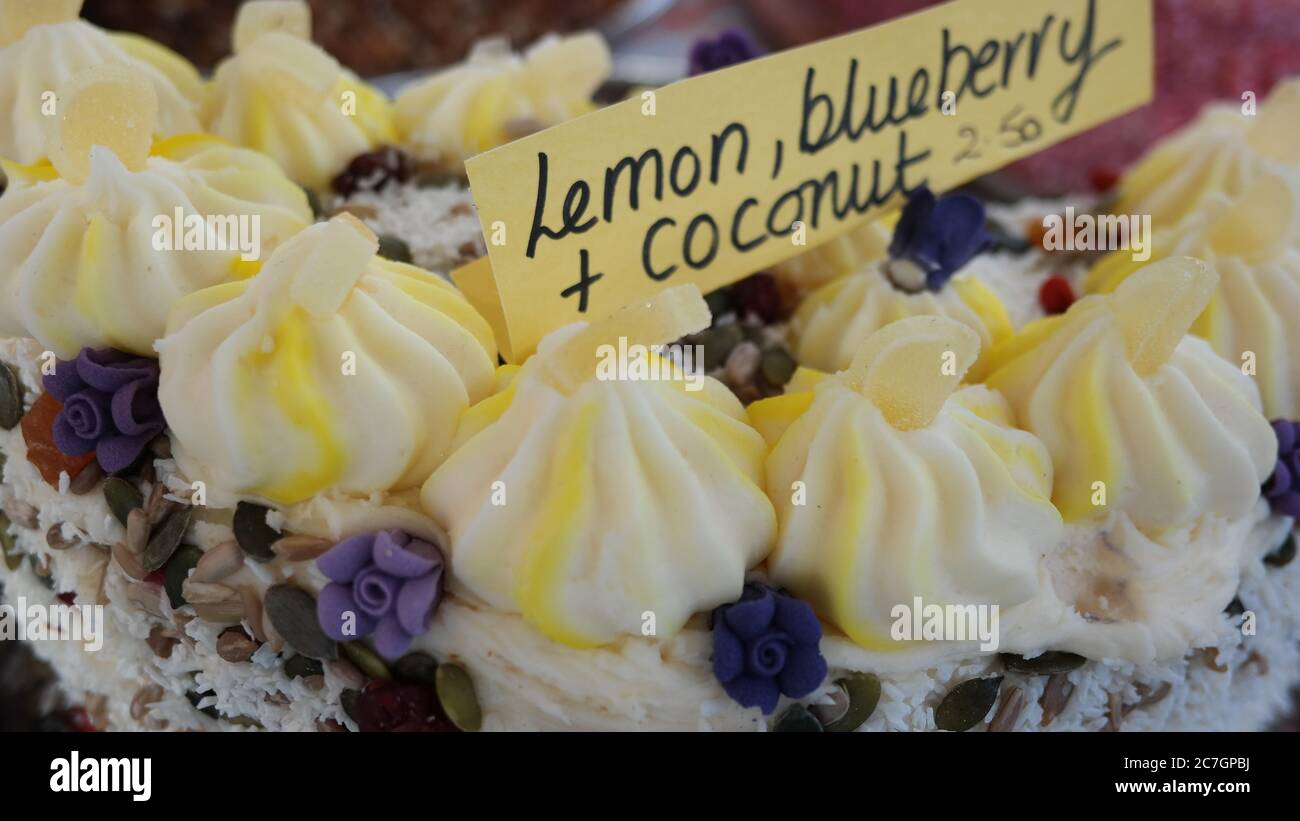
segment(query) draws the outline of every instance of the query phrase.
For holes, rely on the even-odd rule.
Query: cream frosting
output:
[[[1254,376],[1268,417],[1300,417],[1300,359],[1291,353],[1300,349],[1300,326],[1292,319],[1300,314],[1300,170],[1275,166],[1260,170],[1253,181],[1233,198],[1219,192],[1207,194],[1200,206],[1175,227],[1155,235],[1154,256],[1188,255],[1205,260],[1219,275],[1219,285],[1207,307],[1192,326],[1192,332],[1208,340],[1218,354]],[[1114,252],[1089,271],[1084,284],[1089,292],[1109,293],[1141,267],[1125,252]]]
[[[886,218],[851,230],[830,241],[772,266],[772,274],[800,292],[815,289],[840,276],[856,272],[887,258],[893,220]]]
[[[1300,120],[1300,78],[1280,82],[1252,116],[1245,114],[1241,103],[1207,105],[1193,122],[1157,145],[1120,180],[1118,201],[1110,209],[1119,214],[1150,214],[1156,227],[1166,229],[1188,217],[1213,193],[1235,197],[1254,181],[1261,170],[1276,165],[1300,169],[1300,142],[1294,125]]]
[[[157,44],[137,36],[111,34],[77,18],[81,3],[46,0],[11,1],[0,6],[0,113],[0,157],[23,164],[34,163],[46,155],[46,95],[64,87],[77,73],[92,66],[107,65],[125,66],[140,73],[153,87],[158,103],[155,133],[161,137],[200,131],[198,114],[203,97],[203,86],[197,70],[180,56]]]
[[[196,250],[156,241],[166,219],[219,217],[257,221],[259,246],[271,249],[312,221],[305,195],[268,158],[203,135],[184,135],[149,144],[150,85],[132,70],[110,65],[91,68],[64,87],[80,89],[51,128],[50,145],[57,164],[4,165],[11,184],[0,200],[0,241],[6,250],[0,264],[0,333],[33,336],[61,357],[73,357],[82,346],[107,346],[151,356],[155,340],[163,334],[168,309],[178,300],[196,290],[250,274],[257,266],[244,258],[251,247]],[[139,127],[132,131],[101,112],[102,106],[138,104]]]
[[[1067,522],[1097,520],[1120,510],[1149,537],[1193,524],[1210,515],[1234,520],[1246,516],[1259,500],[1259,486],[1271,471],[1276,453],[1276,438],[1261,411],[1259,392],[1251,378],[1220,357],[1202,340],[1184,334],[1208,303],[1219,278],[1202,261],[1175,256],[1153,264],[1125,280],[1112,294],[1089,296],[1075,303],[1066,314],[1037,321],[993,351],[984,364],[987,384],[1007,395],[1020,425],[1039,436],[1048,446],[1055,469],[1054,500]]]
[[[362,495],[418,487],[446,455],[461,411],[491,393],[496,352],[490,328],[453,286],[422,269],[376,257],[377,239],[349,214],[305,229],[275,252],[255,278],[202,290],[181,301],[169,316],[167,336],[158,345],[162,368],[160,399],[172,433],[177,463],[188,478],[205,481],[211,494],[261,497],[286,506],[322,493]]]
[[[688,285],[660,295],[670,302],[689,295],[683,307],[688,323],[661,301],[628,309],[593,326],[575,324],[550,333],[520,371],[507,366],[508,387],[466,412],[457,436],[460,445],[423,487],[424,508],[449,532],[452,582],[498,610],[516,613],[550,639],[575,647],[605,645],[621,635],[640,635],[648,623],[662,640],[673,636],[693,614],[739,598],[747,569],[764,559],[775,535],[775,516],[763,489],[762,464],[765,448],[762,437],[747,424],[743,407],[721,383],[706,377],[696,392],[683,379],[599,379],[594,372],[596,341],[608,334],[634,339],[648,327],[644,344],[657,344],[708,324],[708,313],[697,289]]]
[[[389,101],[377,90],[368,86],[305,36],[311,25],[307,4],[254,1],[241,6],[235,29],[235,54],[217,67],[203,115],[207,130],[233,142],[262,151],[276,160],[293,180],[322,191],[354,156],[397,140]]]
[[[476,44],[465,62],[410,85],[398,95],[395,106],[398,127],[404,139],[420,156],[453,166],[478,153],[503,144],[516,137],[560,123],[594,109],[590,98],[612,72],[611,56],[603,39],[593,31],[563,37],[552,35],[541,38],[522,54],[513,53],[505,39],[489,39]]]
[[[796,358],[803,364],[829,373],[847,368],[857,351],[874,332],[894,321],[913,316],[943,316],[960,322],[979,334],[981,348],[986,349],[1010,336],[1013,330],[1005,308],[996,293],[970,270],[957,274],[939,291],[924,290],[908,293],[894,286],[880,268],[880,262],[872,262],[852,273],[835,278],[811,293],[796,312],[792,322]]]
[[[767,566],[774,581],[811,602],[818,612],[863,647],[883,651],[906,648],[890,636],[897,605],[912,606],[914,596],[932,604],[1016,606],[1038,593],[1038,559],[1055,548],[1063,532],[1060,517],[1050,501],[1053,469],[1045,447],[1034,435],[1013,428],[1009,406],[999,394],[980,385],[953,391],[979,350],[977,334],[956,320],[926,315],[898,321],[869,337],[849,369],[815,383],[811,389],[751,404],[750,415],[774,444],[766,464],[768,487],[780,521],[780,536]]]

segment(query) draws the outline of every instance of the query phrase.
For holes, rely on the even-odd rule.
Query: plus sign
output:
[[[578,282],[564,289],[561,293],[562,297],[567,298],[577,293],[579,297],[579,312],[586,313],[588,302],[588,292],[591,285],[603,277],[603,273],[591,274],[589,270],[589,255],[587,249],[581,249],[580,254],[580,277]]]

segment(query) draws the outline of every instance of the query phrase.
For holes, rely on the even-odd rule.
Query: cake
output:
[[[1039,731],[1262,729],[1279,716],[1300,673],[1300,578],[1291,531],[1300,507],[1296,378],[1286,315],[1296,276],[1297,170],[1276,130],[1294,106],[1294,85],[1280,86],[1248,129],[1216,109],[1159,147],[1120,181],[1118,206],[1161,215],[1152,260],[1044,253],[1023,223],[1065,202],[987,208],[970,194],[913,191],[894,213],[710,294],[679,284],[610,315],[553,329],[524,362],[504,363],[491,324],[448,276],[484,250],[462,164],[477,153],[589,111],[610,57],[597,34],[545,39],[517,54],[495,41],[387,100],[314,44],[305,4],[256,0],[241,7],[230,56],[205,83],[157,45],[122,41],[75,19],[77,4],[0,3],[0,65],[16,61],[56,85],[61,108],[48,132],[20,105],[0,125],[7,186],[0,199],[0,535],[1,631],[26,607],[101,606],[98,636],[29,637],[31,648],[57,672],[60,696],[94,729],[398,731],[552,730]],[[256,216],[260,247],[214,246],[226,214]],[[695,50],[701,72],[753,54],[731,42]],[[155,226],[159,214],[198,226],[192,242]]]

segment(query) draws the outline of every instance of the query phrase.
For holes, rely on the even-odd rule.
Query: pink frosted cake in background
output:
[[[299,2],[246,2],[233,33],[232,53],[208,82],[160,46],[122,40],[75,19],[78,4],[1,3],[0,92],[27,100],[17,78],[38,76],[58,90],[61,110],[47,131],[34,128],[39,109],[16,103],[0,128],[7,186],[0,196],[0,583],[8,606],[102,606],[97,642],[31,640],[89,727],[160,730],[1025,730],[1263,729],[1285,712],[1300,671],[1300,578],[1291,531],[1300,507],[1296,376],[1285,309],[1299,292],[1300,161],[1286,137],[1300,86],[1282,83],[1249,124],[1218,108],[1158,146],[1123,177],[1109,208],[1156,215],[1151,259],[1047,251],[1025,229],[1066,202],[986,207],[969,194],[914,191],[898,212],[711,294],[679,285],[601,320],[554,329],[522,364],[502,364],[491,326],[447,276],[484,252],[481,227],[462,172],[467,157],[589,111],[611,58],[596,34],[545,39],[517,53],[494,41],[388,100],[312,43],[309,10]],[[151,244],[154,216],[205,217],[257,215],[256,243],[219,249]],[[933,640],[921,604],[948,602],[997,616],[986,632]],[[669,346],[642,364],[667,378],[604,378],[598,366],[603,346]],[[726,38],[696,49],[696,72],[752,57],[749,45]],[[700,369],[671,356],[674,344],[702,345]]]

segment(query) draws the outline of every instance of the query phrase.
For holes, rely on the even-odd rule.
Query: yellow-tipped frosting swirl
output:
[[[496,353],[489,326],[451,285],[422,269],[376,257],[377,239],[349,214],[307,228],[276,251],[255,278],[203,290],[180,302],[170,314],[167,337],[159,343],[162,370],[160,398],[172,432],[176,459],[187,478],[206,481],[210,494],[262,497],[285,505],[328,491],[360,495],[418,487],[446,455],[460,412],[492,391]]]
[[[0,157],[22,164],[32,164],[46,156],[46,123],[63,102],[48,95],[62,89],[78,73],[90,67],[110,65],[134,69],[151,85],[157,101],[157,114],[153,124],[154,135],[168,136],[199,131],[199,109],[205,92],[198,72],[185,59],[157,44],[133,35],[114,35],[77,18],[82,4],[79,0],[0,0]]]
[[[886,259],[891,236],[890,230],[893,219],[885,218],[849,231],[830,241],[776,264],[772,269],[773,276],[800,291],[808,291],[819,287],[840,276],[863,270]]]
[[[692,615],[739,597],[747,570],[765,557],[775,535],[775,517],[762,487],[763,438],[746,422],[744,408],[723,385],[700,374],[688,383],[677,368],[649,353],[659,379],[601,379],[595,369],[603,346],[623,336],[628,346],[664,343],[709,324],[708,311],[695,286],[682,286],[594,325],[570,325],[548,335],[521,369],[503,368],[512,378],[504,391],[470,409],[462,419],[458,448],[427,482],[421,495],[426,510],[450,532],[452,578],[494,608],[519,614],[549,638],[578,648],[605,644],[622,635],[640,635],[651,617],[658,638],[673,636]]]
[[[1208,514],[1237,519],[1251,510],[1275,459],[1276,439],[1261,410],[1259,393],[1251,378],[1213,352],[1203,340],[1184,334],[1209,302],[1219,279],[1212,269],[1192,258],[1172,257],[1150,265],[1127,279],[1112,294],[1088,296],[1074,304],[1066,314],[1033,322],[982,361],[987,384],[1007,395],[1020,425],[1038,435],[1048,446],[1056,472],[1053,499],[1067,522],[1099,518],[1120,510],[1153,538],[1165,530],[1191,524]]]
[[[1295,124],[1300,121],[1300,79],[1291,79],[1278,84],[1252,117],[1243,112],[1241,103],[1214,103],[1207,105],[1193,122],[1157,145],[1120,180],[1118,201],[1110,209],[1118,214],[1150,214],[1157,230],[1166,230],[1192,215],[1208,197],[1216,194],[1234,198],[1254,182],[1261,170],[1274,165],[1300,169],[1300,141]]]
[[[1254,375],[1262,397],[1264,412],[1271,418],[1300,416],[1300,358],[1292,354],[1300,349],[1300,325],[1294,319],[1300,315],[1300,170],[1274,166],[1259,171],[1254,181],[1233,198],[1220,194],[1208,195],[1200,207],[1172,229],[1157,233],[1153,244],[1155,257],[1185,255],[1203,259],[1219,273],[1219,283],[1212,299],[1191,327],[1191,332],[1206,339],[1221,356]],[[1142,267],[1127,252],[1115,251],[1095,266],[1085,278],[1085,290],[1092,293],[1108,293]]]
[[[476,154],[533,131],[550,127],[592,110],[591,96],[611,73],[611,58],[604,40],[596,33],[589,32],[563,37],[548,34],[521,55],[513,53],[505,40],[493,39],[478,43],[465,62],[406,87],[398,96],[395,107],[398,125],[404,141],[424,158],[453,166]]]
[[[197,290],[246,276],[257,268],[257,258],[310,223],[312,217],[305,196],[268,158],[203,135],[179,136],[151,144],[152,117],[158,106],[151,84],[131,68],[108,64],[83,71],[61,89],[62,110],[49,127],[49,161],[27,166],[4,164],[10,185],[0,201],[0,334],[33,337],[61,357],[73,356],[84,346],[109,346],[148,356],[164,330],[167,312],[176,301]]]
[[[866,339],[848,370],[812,383],[810,389],[751,404],[749,415],[774,445],[766,463],[768,486],[781,525],[778,543],[767,563],[773,579],[806,600],[857,643],[873,650],[903,650],[890,634],[896,605],[912,606],[914,597],[939,605],[996,604],[1005,608],[1027,601],[1038,592],[1038,561],[1055,547],[1062,534],[1061,518],[1051,503],[1052,469],[1046,449],[1035,436],[1014,428],[1005,398],[983,386],[955,389],[979,352],[979,337],[964,324],[944,317],[922,316],[893,322]]]
[[[202,118],[209,131],[233,142],[262,151],[276,160],[293,180],[322,191],[353,157],[397,139],[389,101],[377,90],[365,84],[310,40],[310,10],[301,0],[253,0],[240,7],[234,34],[235,54],[217,67]]]
[[[875,262],[852,273],[834,279],[812,292],[800,306],[792,322],[797,360],[807,366],[833,373],[848,367],[856,353],[873,333],[892,322],[912,316],[943,316],[960,322],[976,332],[982,347],[986,349],[1011,335],[1013,329],[1005,308],[995,292],[969,271],[953,277],[939,292],[926,290],[910,294],[894,286]]]

